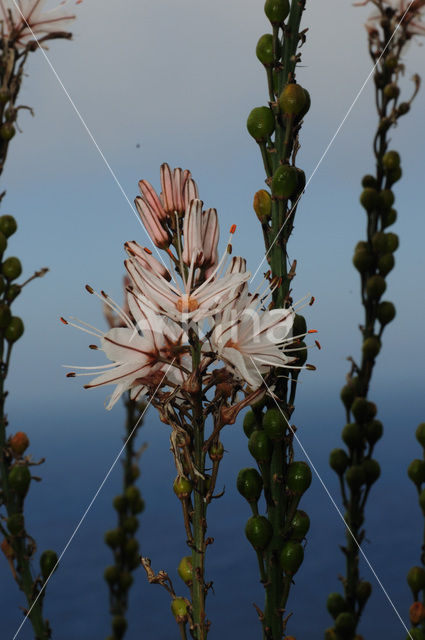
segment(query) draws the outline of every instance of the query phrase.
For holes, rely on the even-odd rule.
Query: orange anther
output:
[[[66,377],[75,377],[76,375],[76,373],[74,372],[70,372],[66,374]]]
[[[152,251],[149,248],[145,247],[144,246],[144,250],[147,254],[152,255]]]
[[[60,320],[63,324],[68,325],[68,322],[62,317],[60,317]]]
[[[320,341],[315,340],[315,343],[319,350],[321,350],[322,347],[321,346],[319,342]]]
[[[237,226],[234,224],[233,224],[230,229],[230,234],[234,234],[236,230]]]
[[[307,331],[308,334],[315,333],[319,332],[318,331],[313,329],[311,329]]]
[[[312,296],[309,303],[309,306],[312,306],[315,301],[315,297],[313,296]]]
[[[93,294],[94,292],[93,288],[89,285],[87,284],[86,283],[85,288],[90,294]]]

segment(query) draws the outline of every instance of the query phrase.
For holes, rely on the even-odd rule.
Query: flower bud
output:
[[[12,316],[8,325],[5,330],[4,335],[7,341],[11,343],[16,341],[23,335],[24,331],[24,326],[23,322],[21,318],[17,316]]]
[[[262,424],[264,430],[268,437],[272,440],[282,440],[285,436],[287,425],[286,421],[281,411],[276,407],[267,410],[263,417]]]
[[[2,265],[2,272],[5,277],[9,280],[13,280],[17,278],[21,275],[22,269],[20,260],[16,257],[10,257],[5,260]]]
[[[366,249],[360,248],[355,251],[352,260],[353,264],[358,271],[363,274],[367,272],[372,266],[374,262],[374,257],[369,250],[369,248]]]
[[[362,397],[357,397],[354,401],[352,405],[351,410],[355,418],[358,423],[362,424],[371,420],[375,417],[377,410],[376,405]]]
[[[417,600],[417,596],[419,592],[425,588],[425,570],[423,567],[415,566],[410,568],[407,575],[407,582],[409,586],[413,593],[414,599]]]
[[[391,171],[397,168],[399,168],[400,164],[400,156],[398,152],[394,150],[388,150],[384,155],[382,159],[382,165],[386,171]]]
[[[20,431],[10,437],[9,442],[11,448],[14,454],[18,456],[22,455],[29,446],[30,442],[26,433]]]
[[[366,174],[362,179],[362,183],[363,188],[371,188],[377,191],[378,183],[375,177],[369,174]]]
[[[378,196],[378,192],[375,188],[367,187],[362,192],[360,196],[360,202],[362,206],[366,209],[366,211],[370,212],[377,209],[379,200]]]
[[[104,574],[104,577],[105,581],[112,585],[113,584],[118,582],[120,573],[118,567],[114,566],[108,566],[105,570],[103,576]]]
[[[371,420],[364,425],[364,434],[369,444],[373,446],[382,436],[383,432],[383,427],[382,423],[378,420]]]
[[[137,517],[135,516],[129,516],[129,517],[125,519],[122,523],[122,528],[124,532],[129,534],[132,535],[136,532],[139,526],[139,522]]]
[[[5,141],[10,141],[14,136],[16,132],[15,128],[10,122],[6,122],[0,126],[0,138]]]
[[[8,480],[10,488],[21,498],[24,498],[28,491],[31,480],[31,475],[29,470],[26,465],[14,465],[8,475]]]
[[[349,410],[353,401],[357,394],[352,384],[347,384],[341,389],[340,396],[340,397],[346,409]]]
[[[124,549],[124,554],[126,558],[131,558],[136,555],[138,554],[139,549],[139,545],[138,541],[134,538],[131,538],[125,542]]]
[[[177,497],[181,500],[185,499],[189,497],[192,491],[192,483],[190,479],[184,476],[178,475],[174,481],[173,485],[173,489]]]
[[[310,486],[312,479],[312,474],[310,468],[306,462],[302,461],[294,461],[289,465],[287,470],[286,485],[290,492],[297,494],[303,494]]]
[[[15,513],[7,518],[7,526],[10,532],[13,536],[20,535],[24,530],[24,517],[22,513]]]
[[[397,212],[395,209],[391,209],[388,211],[382,212],[381,215],[382,221],[385,228],[395,223],[397,219]]]
[[[338,475],[342,475],[348,467],[349,463],[349,459],[346,453],[343,449],[334,449],[330,454],[329,462],[330,466]]]
[[[377,264],[380,274],[385,277],[394,267],[395,263],[395,259],[392,253],[387,253],[380,256]]]
[[[406,102],[402,102],[404,103],[400,103],[397,110],[397,115],[402,116],[400,115],[404,115],[408,113],[410,109],[410,104]]]
[[[171,610],[175,618],[178,623],[183,623],[187,622],[188,618],[188,604],[185,598],[177,597],[172,600],[171,605]]]
[[[425,448],[425,423],[420,423],[417,428],[415,434],[416,438],[423,448]]]
[[[271,188],[272,192],[272,195],[280,199],[289,199],[297,191],[298,183],[298,174],[295,167],[288,165],[279,165],[273,175]]]
[[[372,336],[363,341],[362,347],[363,356],[367,359],[371,360],[375,358],[379,354],[381,347],[381,341],[376,336]]]
[[[112,618],[111,624],[113,632],[117,638],[122,639],[127,629],[127,623],[126,619],[122,616],[121,615],[117,615]]]
[[[14,217],[10,215],[2,215],[0,218],[0,232],[4,234],[7,238],[14,234],[17,229],[17,225],[16,221]]]
[[[356,596],[358,603],[362,606],[366,603],[370,596],[372,591],[372,586],[370,582],[366,581],[361,581],[357,585],[356,592]]]
[[[376,253],[382,254],[388,252],[387,234],[383,232],[376,232],[372,237],[371,241],[373,249]]]
[[[245,435],[249,438],[254,431],[258,429],[257,420],[255,415],[253,411],[249,410],[245,415],[244,417],[243,424],[243,428]]]
[[[331,616],[335,618],[341,613],[345,611],[347,607],[344,597],[340,593],[334,592],[330,593],[327,599],[326,607]]]
[[[373,275],[367,279],[366,286],[366,292],[369,299],[373,300],[378,301],[386,289],[386,283],[384,277],[380,275]]]
[[[129,503],[130,506],[134,505],[140,498],[140,492],[138,488],[134,486],[129,486],[125,491],[124,496],[125,500]]]
[[[383,325],[390,323],[395,317],[396,311],[395,307],[392,302],[388,301],[382,301],[378,306],[376,312],[377,318],[379,322]]]
[[[280,95],[278,100],[281,111],[286,115],[300,115],[303,111],[308,103],[309,98],[301,85],[292,83],[286,85]]]
[[[388,100],[393,99],[398,97],[400,93],[400,90],[398,86],[394,83],[389,83],[384,87],[383,91],[384,95]]]
[[[297,572],[303,561],[304,557],[304,549],[301,543],[290,540],[285,542],[281,551],[280,556],[280,564],[285,573],[289,575],[293,575]]]
[[[380,211],[390,210],[394,202],[395,198],[393,192],[389,189],[384,189],[379,193],[378,198],[378,207]]]
[[[291,538],[298,541],[302,541],[305,537],[310,527],[310,519],[308,515],[305,511],[301,510],[297,510],[291,522],[290,527],[290,534]]]
[[[273,529],[271,524],[265,516],[253,516],[246,522],[245,531],[246,537],[256,550],[262,550],[266,548],[272,537],[273,533]]]
[[[396,251],[399,245],[399,238],[397,234],[390,232],[386,234],[387,238],[387,247],[388,251],[392,252]]]
[[[248,448],[251,454],[257,462],[261,463],[269,461],[271,457],[273,448],[270,440],[265,432],[258,430],[254,430],[249,439],[248,444]]]
[[[274,63],[273,44],[273,38],[272,34],[265,34],[259,38],[256,48],[256,54],[258,59],[262,64],[266,66],[270,66]],[[281,47],[278,41],[277,53],[277,61],[281,56]]]
[[[351,637],[355,630],[356,626],[356,622],[355,618],[353,614],[349,612],[341,612],[335,620],[335,629],[338,634],[343,637]]]
[[[264,7],[264,10],[267,17],[273,25],[281,25],[284,21],[288,15],[290,9],[289,0],[266,0]]]
[[[124,536],[123,531],[119,528],[115,529],[112,529],[105,532],[104,537],[104,541],[106,545],[114,549],[120,546],[124,541]]]
[[[250,113],[247,120],[247,128],[250,135],[258,142],[264,142],[274,131],[275,122],[273,113],[269,107],[260,107],[254,108]]]
[[[266,222],[270,218],[271,214],[271,197],[268,191],[261,189],[254,194],[253,205],[254,210],[258,218],[261,223]]]
[[[223,442],[219,442],[215,444],[212,444],[208,451],[209,456],[212,461],[219,461],[223,458],[224,452],[224,447],[222,443]]]
[[[263,481],[261,476],[255,468],[245,468],[240,471],[237,478],[237,489],[239,492],[248,502],[255,503],[259,500],[263,487]]]
[[[125,513],[128,503],[127,499],[123,495],[119,495],[114,498],[113,502],[113,506],[115,510],[119,513]]]
[[[358,490],[366,481],[365,474],[363,468],[359,465],[354,465],[346,471],[345,477],[347,484],[352,491]]]
[[[398,60],[396,56],[390,54],[385,60],[384,62],[385,66],[388,70],[393,71],[397,69],[398,65]]]
[[[40,560],[40,567],[43,578],[46,581],[54,570],[56,570],[58,563],[58,557],[55,551],[51,550],[47,550],[42,553]]]
[[[363,438],[361,429],[359,424],[353,423],[346,424],[342,431],[342,439],[345,444],[351,449],[355,449],[359,447],[362,443]]]
[[[361,466],[365,475],[365,481],[367,485],[371,485],[376,482],[379,477],[381,472],[379,463],[373,459],[367,459],[362,462]]]
[[[421,484],[425,482],[425,460],[415,459],[409,464],[407,472],[409,477],[416,485],[419,489],[421,486]]]
[[[178,566],[177,570],[179,575],[184,582],[189,586],[192,584],[193,573],[192,572],[192,556],[183,556]]]
[[[122,590],[128,590],[131,586],[133,582],[133,577],[129,571],[121,571],[119,575],[119,584]]]

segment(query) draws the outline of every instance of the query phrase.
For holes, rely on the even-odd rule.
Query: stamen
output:
[[[322,347],[321,346],[319,342],[320,341],[315,340],[315,343],[319,350],[321,350]]]
[[[315,366],[310,364],[306,364],[305,367],[306,369],[314,371],[316,370],[316,367]]]
[[[60,316],[60,320],[64,325],[68,325],[69,324],[67,320],[65,318],[61,317]]]
[[[315,301],[315,297],[313,296],[312,296],[309,303],[309,306],[312,306]]]
[[[90,285],[86,284],[85,287],[85,288],[90,294],[94,294],[94,290]]]
[[[72,377],[76,377],[76,373],[74,372],[70,372],[66,374],[66,377],[70,378]]]
[[[232,236],[235,232],[237,228],[237,225],[233,224],[230,229],[230,233]]]
[[[144,246],[144,250],[148,255],[152,255],[152,251],[149,248],[145,247]],[[168,252],[170,251],[168,248]]]
[[[319,332],[318,331],[314,329],[311,329],[307,331],[308,334],[315,333]]]
[[[99,350],[99,347],[97,345],[91,344],[89,346],[90,349],[95,350]]]

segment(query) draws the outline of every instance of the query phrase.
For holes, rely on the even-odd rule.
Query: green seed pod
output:
[[[347,638],[351,637],[354,632],[356,628],[356,622],[355,618],[353,614],[349,612],[341,612],[335,620],[335,628],[336,632],[342,636]]]
[[[346,409],[349,410],[353,401],[357,394],[352,384],[347,384],[341,389],[340,396],[340,397]]]
[[[425,640],[425,632],[421,629],[417,627],[415,628],[411,628],[408,635],[406,636],[406,640]]]
[[[425,489],[422,489],[419,495],[419,504],[424,514],[425,512]]]
[[[128,503],[127,499],[123,495],[119,495],[114,498],[113,502],[113,506],[116,511],[120,513],[125,513]]]
[[[355,449],[361,446],[363,438],[361,428],[359,424],[354,422],[352,423],[346,424],[342,431],[342,439],[345,444],[351,449]]]
[[[395,263],[394,257],[392,253],[386,253],[379,257],[377,266],[381,275],[385,277],[394,267]]]
[[[363,341],[362,347],[362,352],[365,358],[370,360],[376,358],[380,351],[381,347],[381,341],[376,336],[372,336]]]
[[[417,440],[421,445],[424,449],[425,447],[425,423],[420,423],[417,428],[415,434]]]
[[[11,140],[14,136],[16,132],[15,128],[10,122],[6,122],[0,126],[0,138],[5,141],[7,141]]]
[[[369,299],[378,301],[386,289],[386,283],[384,277],[380,275],[373,275],[367,279],[366,286],[366,292]]]
[[[338,475],[342,475],[348,467],[349,463],[349,459],[346,453],[343,449],[335,449],[331,451],[329,461],[330,466]]]
[[[386,58],[384,63],[386,68],[391,71],[393,71],[397,69],[399,63],[397,57],[391,54]]]
[[[409,464],[407,472],[410,479],[415,483],[418,488],[420,488],[421,484],[425,482],[425,460],[415,459]]]
[[[369,174],[366,174],[362,179],[362,183],[361,183],[363,188],[371,188],[375,190],[377,189],[378,185],[378,183],[375,177]]]
[[[187,601],[181,597],[177,597],[172,600],[171,605],[171,610],[177,622],[186,622],[188,618],[188,606]]]
[[[124,535],[121,529],[112,529],[105,532],[104,537],[105,544],[109,546],[113,549],[117,548],[123,543],[124,539]]]
[[[116,637],[120,639],[123,638],[124,635],[127,629],[127,623],[126,619],[122,616],[121,615],[117,615],[112,618],[111,624],[112,628],[112,629]]]
[[[42,575],[44,580],[47,580],[53,571],[57,569],[58,557],[55,551],[51,550],[47,550],[42,553],[40,560],[40,567]]]
[[[0,230],[7,238],[14,234],[17,229],[17,225],[16,221],[14,217],[10,215],[2,215],[0,218]]]
[[[425,570],[423,567],[415,566],[410,568],[407,575],[407,582],[409,586],[413,593],[414,600],[418,600],[418,593],[425,588]]]
[[[255,468],[243,468],[239,473],[237,479],[237,489],[242,496],[249,502],[256,503],[260,497],[263,487],[263,481],[261,476]]]
[[[268,437],[272,440],[282,440],[286,434],[287,423],[281,411],[276,407],[267,410],[263,417],[262,424],[264,430]]]
[[[209,456],[212,461],[219,461],[223,458],[224,454],[224,447],[222,442],[219,442],[214,444],[209,448],[208,453]]]
[[[282,550],[280,554],[280,564],[282,568],[286,574],[291,575],[295,574],[298,570],[302,563],[304,558],[304,549],[301,543],[290,540],[284,543]]]
[[[375,483],[379,477],[381,472],[379,463],[373,459],[367,459],[362,462],[361,466],[364,472],[365,476],[365,480],[367,485],[371,485]]]
[[[289,0],[266,0],[264,7],[264,10],[267,17],[273,25],[281,25],[285,20],[289,13],[290,7]]]
[[[130,572],[126,571],[122,571],[119,575],[119,584],[122,590],[128,590],[131,586],[133,582],[133,577]]]
[[[17,284],[11,284],[6,294],[6,299],[9,303],[13,301],[20,294],[21,290],[21,286]],[[0,276],[1,281],[4,283],[4,279]]]
[[[290,529],[290,533],[291,539],[296,540],[301,542],[305,537],[310,527],[310,519],[308,515],[305,511],[301,510],[297,510],[291,522]]]
[[[257,57],[261,63],[265,66],[269,66],[273,65],[274,61],[273,48],[273,38],[272,34],[263,34],[259,39],[256,48],[256,53]],[[281,47],[278,41],[277,60],[279,60],[281,56]]]
[[[395,252],[397,249],[399,245],[399,238],[397,234],[390,232],[386,234],[387,238],[387,250],[391,252]]]
[[[255,430],[249,438],[248,444],[248,448],[251,454],[257,462],[261,462],[260,463],[269,461],[271,457],[273,448],[270,440],[267,435],[264,431]]]
[[[364,434],[369,444],[373,446],[382,436],[383,432],[383,427],[382,423],[378,420],[371,420],[364,425]]]
[[[9,323],[11,319],[11,312],[9,307],[7,304],[0,302],[0,328],[3,329],[8,326]]]
[[[280,199],[289,199],[297,191],[298,183],[298,175],[295,167],[288,165],[279,165],[273,175],[271,187],[272,195]]]
[[[393,185],[394,184],[401,179],[402,175],[402,171],[401,166],[387,172],[387,177],[389,185]]]
[[[15,513],[7,518],[7,526],[11,534],[15,536],[21,534],[24,530],[24,517],[22,513]]]
[[[122,528],[124,532],[129,534],[132,535],[136,532],[139,526],[139,521],[137,517],[133,516],[130,516],[124,520],[122,524]]]
[[[356,597],[358,602],[361,607],[366,603],[370,596],[372,591],[372,586],[370,582],[366,581],[361,581],[357,583],[356,593]]]
[[[258,218],[261,223],[266,222],[271,216],[271,197],[268,191],[261,189],[254,194],[253,205],[254,210]]]
[[[394,150],[388,150],[384,155],[382,159],[382,165],[386,171],[391,171],[400,167],[400,156],[398,152]]]
[[[249,410],[245,415],[244,417],[243,424],[243,428],[245,435],[249,438],[253,432],[259,428],[257,422],[256,417],[253,411]]]
[[[28,491],[31,480],[31,475],[29,470],[26,465],[14,465],[8,475],[8,480],[10,488],[21,498],[24,498]]]
[[[378,206],[380,211],[390,210],[393,204],[395,200],[393,192],[389,189],[384,189],[379,193],[378,198]]]
[[[286,486],[292,493],[299,494],[303,494],[310,486],[312,479],[312,473],[307,463],[303,461],[293,461],[288,467],[287,471]]]
[[[375,403],[369,401],[362,397],[357,397],[354,401],[352,405],[351,410],[356,420],[359,424],[363,424],[371,420],[375,417],[377,411]]]
[[[386,228],[390,226],[396,222],[397,216],[397,212],[395,209],[391,209],[388,211],[382,212],[381,215],[383,226]]]
[[[103,575],[106,582],[110,583],[108,584],[113,584],[118,582],[119,580],[119,575],[120,573],[118,567],[114,566],[108,566],[105,570]]]
[[[192,483],[190,479],[184,476],[177,476],[173,484],[173,489],[177,497],[182,500],[188,498],[192,491]]]
[[[360,196],[360,202],[363,207],[369,212],[373,211],[373,210],[377,209],[379,200],[378,196],[378,192],[375,188],[367,187],[362,192]]]
[[[192,584],[193,573],[192,572],[192,556],[183,556],[178,566],[177,570],[179,575],[184,582],[189,586]]]
[[[385,86],[383,91],[384,95],[388,100],[397,98],[400,94],[400,90],[398,86],[394,83],[390,83]]]
[[[308,98],[305,91],[301,85],[292,83],[286,85],[280,95],[278,100],[281,111],[286,115],[292,115],[299,116],[304,110],[308,102]]]
[[[358,490],[365,483],[366,479],[365,478],[365,474],[363,468],[359,465],[354,465],[348,469],[345,475],[346,481],[351,490],[354,491]]]
[[[307,327],[305,317],[299,314],[296,314],[294,318],[293,325],[293,335],[294,337],[298,336],[302,336],[306,334],[307,332]]]
[[[383,232],[376,232],[372,237],[371,241],[374,251],[380,254],[384,254],[388,251],[387,234]]]
[[[396,311],[395,307],[393,303],[389,301],[382,301],[378,306],[376,312],[377,318],[379,322],[383,325],[390,323],[395,317]]]
[[[124,497],[127,502],[131,506],[136,503],[140,498],[140,492],[138,488],[134,486],[131,486],[126,489],[124,493]]]
[[[23,322],[21,318],[17,316],[12,316],[8,325],[5,330],[4,335],[7,341],[11,343],[16,341],[23,335],[24,331],[24,326]]]
[[[2,272],[5,277],[9,280],[13,280],[17,278],[21,275],[22,269],[20,260],[16,257],[10,257],[5,260],[2,265]]]
[[[124,555],[129,558],[133,556],[138,553],[139,549],[139,545],[138,541],[134,538],[131,538],[125,542],[124,549]]]
[[[273,533],[273,529],[271,523],[263,516],[253,516],[246,522],[245,533],[247,538],[254,548],[260,550],[265,549],[271,540]]]
[[[338,615],[346,610],[347,606],[344,597],[340,593],[334,592],[329,594],[326,605],[327,609],[331,616],[335,619]]]
[[[126,559],[126,563],[129,569],[132,570],[139,568],[140,568],[141,561],[140,563],[140,556],[138,551],[137,553],[135,553],[133,557],[127,557]]]
[[[264,142],[274,131],[275,122],[273,113],[269,107],[260,107],[254,108],[250,113],[247,120],[247,128],[250,135],[258,142]]]
[[[409,103],[403,102],[404,103],[400,103],[397,110],[397,115],[401,116],[406,114],[409,112],[410,108],[410,107]]]
[[[370,253],[369,249],[363,250],[365,249],[359,249],[354,252],[352,262],[355,267],[361,274],[365,274],[369,270],[370,270],[374,262],[374,256]]]

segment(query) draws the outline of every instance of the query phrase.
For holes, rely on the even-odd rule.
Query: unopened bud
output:
[[[308,102],[308,98],[305,91],[301,85],[294,83],[290,83],[285,86],[279,97],[279,105],[282,112],[286,115],[300,115],[305,108]]]
[[[263,189],[258,191],[254,194],[253,205],[254,210],[257,216],[261,223],[265,222],[270,218],[271,214],[271,197],[268,191]]]
[[[247,128],[250,135],[258,142],[264,142],[273,133],[275,124],[274,115],[270,108],[265,106],[263,107],[258,107],[253,109],[250,113],[247,120]]]
[[[378,301],[386,289],[386,283],[384,277],[380,275],[374,275],[367,279],[366,286],[366,292],[369,299]]]
[[[264,7],[264,10],[267,17],[273,25],[281,25],[284,21],[288,15],[290,9],[289,0],[266,0]]]
[[[262,64],[266,66],[271,66],[275,61],[273,49],[273,38],[272,34],[263,34],[258,41],[256,48],[256,53],[257,57]],[[280,59],[281,53],[281,47],[278,41],[277,52],[277,60]]]

